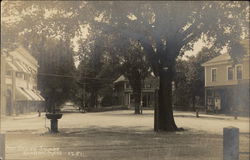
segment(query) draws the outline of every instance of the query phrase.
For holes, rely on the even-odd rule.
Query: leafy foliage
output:
[[[74,79],[75,69],[73,58],[72,50],[69,46],[69,43],[62,41],[53,41],[43,39],[43,46],[39,45],[36,50],[38,55],[37,56],[39,61],[38,78],[38,87],[42,94],[45,98],[47,105],[47,109],[52,112],[54,107],[60,107],[64,103],[72,99],[74,95],[75,89],[75,83]]]
[[[205,77],[204,69],[202,66],[202,64],[215,57],[220,55],[220,53],[216,52],[210,48],[204,48],[195,56],[190,56],[185,60],[180,59],[177,61],[176,68],[176,74],[175,79],[176,89],[174,94],[175,96],[175,105],[183,105],[187,107],[192,104],[194,109],[196,103],[200,105],[204,105],[204,91],[205,81],[204,77]],[[199,99],[199,102],[196,102],[195,103],[196,97],[200,98]]]
[[[172,81],[174,77],[176,60],[178,57],[183,55],[185,51],[192,50],[195,42],[199,39],[210,42],[213,46],[213,50],[218,51],[227,45],[230,53],[233,57],[237,56],[237,52],[233,52],[235,48],[239,48],[237,42],[243,38],[248,37],[249,33],[249,2],[212,2],[208,1],[200,2],[183,2],[179,1],[157,2],[124,2],[120,1],[106,2],[91,2],[75,1],[73,2],[59,1],[48,2],[44,3],[39,1],[25,2],[8,2],[3,3],[4,18],[11,14],[17,19],[13,21],[5,19],[4,27],[7,32],[13,31],[12,34],[6,34],[8,38],[5,42],[11,42],[13,35],[23,34],[25,37],[32,33],[45,36],[47,38],[61,39],[65,41],[71,40],[76,36],[82,37],[81,26],[88,24],[90,29],[88,40],[90,45],[87,50],[93,52],[89,56],[86,65],[91,67],[88,71],[89,76],[98,77],[102,77],[99,72],[103,67],[102,59],[106,59],[107,52],[114,56],[118,52],[132,48],[133,52],[124,52],[129,58],[129,54],[136,53],[138,48],[133,48],[136,41],[141,48],[138,53],[142,53],[139,59],[145,60],[143,57],[146,53],[146,58],[154,74],[160,78],[159,97],[159,110],[157,113],[159,118],[158,125],[158,129],[167,130],[178,130],[173,118],[172,103]],[[93,85],[93,90],[95,91],[102,85],[95,85],[100,82],[95,80],[88,83]],[[97,35],[111,35],[104,38],[96,38]],[[196,71],[194,71],[189,77],[196,77]],[[109,44],[108,43],[114,36],[116,40]],[[94,85],[98,86],[96,89]]]

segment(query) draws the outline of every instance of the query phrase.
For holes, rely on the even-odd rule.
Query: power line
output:
[[[39,73],[36,75],[43,76],[48,76],[57,77],[72,78],[76,78],[74,76],[68,75],[53,74],[51,73]],[[96,78],[86,77],[85,75],[84,79],[101,80],[110,81],[114,81],[114,79],[100,78]]]

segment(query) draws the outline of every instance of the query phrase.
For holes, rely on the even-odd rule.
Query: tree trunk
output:
[[[131,75],[128,75],[129,82],[131,86],[133,91],[134,103],[135,110],[135,114],[140,114],[140,107],[141,95],[141,91],[142,87],[141,89],[142,82],[141,84],[142,78],[138,70],[134,69],[133,69],[130,74]]]
[[[172,100],[172,83],[173,71],[171,67],[174,67],[172,66],[171,66],[167,68],[169,69],[164,69],[162,68],[161,67],[159,76],[160,76],[159,96],[159,105],[157,115],[158,119],[155,126],[157,126],[157,131],[177,131],[178,129],[175,123],[173,115]]]
[[[135,108],[135,114],[140,114],[140,107],[141,93],[141,88],[139,86],[135,86],[133,89],[134,102]]]
[[[195,95],[193,93],[192,98],[192,105],[193,111],[196,111],[195,102]]]
[[[96,102],[96,96],[97,98],[96,93],[95,91],[92,91],[90,97],[90,106],[91,108],[95,108],[97,100]]]

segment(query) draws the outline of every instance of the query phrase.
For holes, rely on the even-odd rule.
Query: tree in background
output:
[[[133,45],[131,44],[130,48],[129,48],[125,50],[121,51],[122,55],[120,55],[120,58],[123,59],[122,66],[121,65],[122,70],[121,72],[127,77],[131,86],[133,93],[134,100],[135,114],[139,114],[141,113],[140,111],[141,102],[142,94],[141,96],[142,91],[143,81],[150,73],[150,70],[148,62],[146,60],[146,56],[140,45],[136,44]]]
[[[174,96],[175,94],[176,105],[191,105],[193,110],[195,110],[196,98],[197,97],[198,97],[200,101],[198,102],[200,105],[204,105],[204,94],[205,90],[204,85],[205,87],[205,82],[204,75],[205,77],[204,69],[201,65],[207,61],[215,57],[220,55],[220,53],[212,49],[214,48],[204,48],[194,56],[188,56],[186,60],[180,59],[178,60],[176,66],[176,75],[175,80],[176,88]]]
[[[104,36],[100,36],[96,34],[92,34],[92,38],[87,41],[81,45],[80,54],[82,58],[80,64],[78,68],[78,78],[81,85],[82,90],[86,93],[81,100],[86,102],[84,103],[88,103],[88,107],[92,108],[96,108],[100,102],[100,98],[107,96],[111,96],[113,89],[113,82],[118,75],[119,65],[116,61],[112,52],[107,44],[108,39]]]
[[[76,88],[75,83],[74,77],[75,71],[75,67],[73,59],[73,52],[70,46],[69,42],[61,40],[53,40],[44,38],[40,38],[43,40],[32,45],[32,51],[36,54],[38,61],[39,68],[38,69],[38,87],[46,101],[46,107],[49,112],[52,112],[54,108],[59,107],[66,102],[71,100],[74,95],[75,89]]]
[[[132,41],[128,38],[120,37],[120,33],[112,34],[107,33],[103,33],[98,28],[90,31],[92,39],[88,39],[85,43],[85,51],[89,49],[88,57],[89,57],[88,61],[85,56],[85,60],[81,62],[93,61],[92,63],[99,63],[91,66],[91,63],[87,63],[85,67],[79,68],[79,71],[84,73],[88,75],[87,72],[95,69],[96,73],[88,76],[96,77],[96,76],[106,78],[109,82],[105,79],[101,80],[93,80],[87,84],[94,83],[88,86],[93,90],[96,86],[96,90],[100,89],[103,91],[107,90],[111,91],[110,80],[114,79],[114,75],[121,74],[125,75],[128,79],[133,91],[133,95],[135,102],[135,115],[140,113],[139,109],[141,98],[141,94],[142,82],[145,77],[149,74],[149,65],[146,60],[146,56],[140,45],[137,41]],[[98,86],[100,83],[104,83],[109,84],[109,89],[104,87],[103,85]],[[85,69],[89,67],[92,69]]]

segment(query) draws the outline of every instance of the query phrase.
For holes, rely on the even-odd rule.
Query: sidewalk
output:
[[[230,120],[235,119],[234,116],[227,115],[223,114],[207,114],[204,112],[199,112],[199,118],[211,118],[225,120]],[[196,117],[196,112],[186,112],[178,111],[174,111],[174,116],[181,115],[186,116],[188,115]],[[248,121],[250,120],[249,117],[238,116],[236,120]]]
[[[64,113],[62,118],[58,122],[59,128],[86,128],[94,126],[99,127],[110,127],[115,126],[132,127],[141,126],[137,128],[143,129],[149,129],[153,130],[154,122],[154,111],[150,110],[143,111],[143,115],[135,115],[132,110],[122,110],[118,111],[97,112],[77,113]],[[178,127],[182,127],[185,129],[197,130],[204,131],[210,133],[222,134],[223,127],[234,126],[240,128],[241,132],[249,132],[249,118],[245,117],[239,117],[235,120],[233,116],[218,115],[214,115],[200,114],[198,119],[195,112],[187,112],[175,111],[174,113],[175,121]],[[10,132],[17,131],[26,131],[30,130],[35,133],[47,131],[46,127],[50,127],[50,120],[45,118],[45,113],[41,113],[41,117],[38,117],[38,113],[31,113],[23,115],[15,116],[8,116],[1,120],[2,131]]]
[[[34,117],[39,117],[38,112],[33,112],[29,113],[23,114],[8,116],[2,116],[1,119],[2,121],[9,120],[25,119],[36,118]],[[41,112],[41,117],[45,116],[46,113],[45,112]]]

